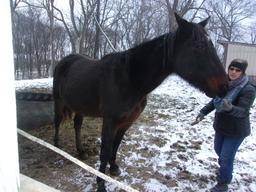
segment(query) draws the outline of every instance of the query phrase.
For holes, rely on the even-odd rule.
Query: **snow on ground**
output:
[[[153,179],[146,183],[145,184],[147,191],[184,191],[188,189],[195,189],[191,191],[205,191],[214,181],[215,172],[217,167],[217,158],[213,149],[213,143],[214,131],[212,127],[214,112],[210,114],[201,122],[195,126],[191,126],[190,123],[194,121],[199,111],[211,99],[192,87],[178,77],[176,76],[170,76],[161,86],[154,90],[149,99],[149,105],[153,102],[158,102],[159,106],[157,109],[153,109],[156,117],[156,121],[155,134],[159,139],[166,141],[165,145],[156,149],[156,150],[161,151],[159,155],[149,161],[154,161],[155,169],[163,173],[163,175],[169,174],[175,177],[178,173],[176,170],[169,170],[167,165],[177,160],[184,171],[185,170],[191,174],[199,176],[198,179],[204,177],[209,181],[209,185],[198,186],[196,182],[184,182],[184,180],[178,182],[178,186],[171,189],[166,189],[156,181]],[[246,139],[240,148],[235,161],[234,170],[234,178],[231,187],[234,191],[256,191],[255,185],[256,181],[256,157],[254,154],[256,147],[256,135],[255,127],[256,111],[255,101],[251,113],[252,135],[246,138]],[[172,150],[172,146],[174,146],[176,151],[174,151],[170,158],[170,151]],[[176,145],[180,147],[178,151]],[[164,115],[164,119],[160,117]],[[154,148],[157,146],[152,146],[150,147]],[[169,100],[166,102],[163,100]],[[162,133],[157,132],[158,130]]]
[[[210,188],[215,182],[215,173],[217,169],[217,158],[213,149],[213,143],[214,131],[212,127],[214,113],[209,114],[203,121],[196,125],[192,126],[189,124],[194,121],[199,111],[210,99],[196,89],[193,88],[175,75],[168,78],[156,89],[149,95],[147,107],[139,119],[128,131],[123,140],[117,157],[121,165],[122,173],[118,180],[128,184],[141,191],[154,192],[181,191],[194,191],[203,192]],[[244,142],[241,146],[237,155],[234,166],[233,182],[230,186],[231,191],[250,192],[256,192],[256,156],[254,153],[256,149],[256,132],[255,127],[256,123],[255,102],[251,111],[251,116],[252,134]],[[52,85],[52,79],[48,80],[39,80],[39,85],[46,89]],[[16,81],[16,90],[29,85],[31,81]],[[107,184],[108,191],[116,191],[115,185]],[[93,186],[85,185],[83,191],[87,191]],[[77,178],[70,178],[74,182],[79,180],[79,173]],[[98,167],[99,161],[94,166]],[[136,171],[130,172],[135,169]]]

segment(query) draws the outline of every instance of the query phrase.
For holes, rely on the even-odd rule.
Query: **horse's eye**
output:
[[[194,42],[194,46],[192,46],[196,49],[205,49],[206,47],[206,42],[202,41],[196,41],[198,42]]]

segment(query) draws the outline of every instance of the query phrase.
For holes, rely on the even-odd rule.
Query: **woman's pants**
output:
[[[215,132],[214,146],[215,152],[216,152],[219,158],[218,161],[220,168],[219,167],[219,172],[217,177],[218,183],[223,183],[228,184],[231,182],[232,178],[233,168],[233,164],[236,153],[239,147],[243,141],[245,137],[234,137],[226,136],[220,133]]]

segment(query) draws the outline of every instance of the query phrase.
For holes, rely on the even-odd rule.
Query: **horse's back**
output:
[[[87,58],[79,54],[70,54],[59,61],[55,68],[53,78],[54,76],[53,87],[53,94],[55,99],[57,99],[58,98],[60,93],[59,92],[61,87],[64,86],[64,82],[66,82],[66,78],[68,75],[71,66],[76,65],[76,63],[80,63],[83,62],[85,66],[86,64],[87,66],[90,62],[91,63],[89,58]]]
[[[67,56],[60,60],[55,69],[56,73],[62,73],[66,70],[71,66],[77,63],[81,63],[81,62],[85,65],[89,65],[93,64],[97,62],[97,60],[95,60],[89,57],[78,54],[71,54]]]

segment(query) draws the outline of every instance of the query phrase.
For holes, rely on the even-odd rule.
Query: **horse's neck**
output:
[[[160,37],[140,45],[130,50],[125,54],[129,54],[130,76],[133,83],[139,91],[146,94],[150,92],[162,83],[162,82],[171,72],[167,65],[169,58],[169,50],[168,46],[170,42],[170,40],[168,44],[167,41],[168,35],[164,35]]]

